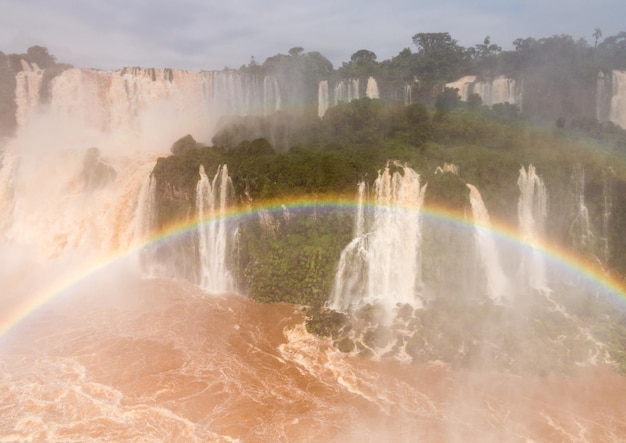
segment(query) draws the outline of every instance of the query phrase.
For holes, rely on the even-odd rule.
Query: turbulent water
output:
[[[331,340],[307,333],[301,307],[285,304],[261,305],[233,292],[236,285],[220,257],[228,245],[229,231],[222,221],[198,226],[196,250],[201,272],[193,283],[150,267],[150,248],[139,249],[153,226],[156,182],[150,174],[157,156],[167,154],[170,143],[203,120],[206,111],[182,85],[195,92],[199,78],[218,86],[224,95],[201,95],[214,110],[245,113],[258,91],[272,91],[270,80],[164,70],[124,70],[113,73],[69,69],[51,83],[49,103],[41,103],[41,72],[28,66],[19,79],[16,93],[20,126],[17,136],[4,147],[0,172],[0,363],[0,441],[70,441],[291,442],[295,441],[370,442],[546,442],[559,441],[604,442],[623,441],[626,434],[625,379],[602,365],[584,365],[566,374],[518,375],[484,367],[462,370],[437,359],[412,363],[396,358],[373,358],[340,352]],[[332,301],[338,310],[348,310],[351,305],[382,302],[391,312],[399,302],[421,310],[421,208],[426,190],[416,170],[392,163],[381,171],[372,189],[375,207],[367,209],[367,184],[360,184],[353,240],[338,259],[340,271]],[[529,238],[540,234],[545,218],[545,186],[532,167],[520,170],[519,220]],[[226,165],[212,179],[199,169],[195,211],[200,218],[217,217],[224,208],[230,187]],[[498,256],[487,231],[476,228],[471,235],[477,246],[475,259],[488,271],[497,271]],[[487,276],[488,297],[498,302],[508,290],[496,272]],[[471,189],[473,217],[488,227],[488,214],[477,189]],[[198,119],[168,119],[170,109],[202,111]],[[277,97],[269,92],[256,102],[263,111],[277,106]],[[532,288],[543,290],[547,284],[540,273],[526,279]],[[544,266],[530,255],[524,270]],[[156,124],[163,132],[151,134]]]
[[[144,280],[118,275],[115,280],[99,274],[27,321],[4,340],[0,352],[0,441],[233,441],[252,442],[283,441],[513,442],[524,441],[567,441],[618,442],[626,433],[623,407],[626,385],[622,378],[604,369],[586,369],[568,376],[516,376],[499,373],[452,370],[439,362],[415,365],[344,356],[327,341],[306,333],[298,309],[289,305],[260,305],[240,296],[210,296],[188,283],[168,280]]]

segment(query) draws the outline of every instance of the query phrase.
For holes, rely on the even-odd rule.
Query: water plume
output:
[[[329,304],[332,309],[344,311],[361,307],[367,304],[381,304],[389,317],[398,304],[420,305],[421,275],[421,263],[420,248],[421,236],[419,214],[424,199],[425,187],[421,186],[419,175],[409,167],[395,163],[393,172],[389,164],[379,173],[374,185],[374,206],[369,228],[364,228],[363,216],[364,184],[359,185],[359,207],[355,232],[355,237],[342,252],[335,281],[334,291]],[[398,206],[403,207],[401,211],[396,210]]]
[[[475,223],[475,234],[476,244],[486,281],[486,288],[488,296],[496,303],[500,303],[505,299],[512,296],[512,288],[502,267],[500,261],[496,243],[491,230],[489,215],[479,192],[477,188],[470,184],[466,184],[470,191],[470,202]]]
[[[228,197],[229,191],[232,192],[232,184],[226,164],[219,168],[212,182],[208,178],[202,165],[199,170],[200,178],[197,185],[196,198],[197,219],[201,221],[198,227],[198,234],[200,262],[200,287],[211,293],[225,293],[234,291],[235,287],[233,278],[226,265],[231,240],[225,216],[225,212],[229,204]],[[206,222],[202,221],[216,219]]]

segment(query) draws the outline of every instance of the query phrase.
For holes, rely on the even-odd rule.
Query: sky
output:
[[[483,42],[486,36],[505,49],[511,49],[516,38],[539,38],[567,34],[577,39],[583,38],[593,45],[593,29],[600,28],[605,38],[626,30],[626,0],[441,0],[437,1],[399,0],[232,0],[228,1],[194,0],[0,0],[0,51],[7,53],[24,53],[29,46],[45,46],[58,61],[79,67],[112,70],[127,66],[162,67],[196,70],[218,70],[226,67],[237,68],[255,59],[259,63],[278,53],[286,54],[291,47],[303,47],[305,52],[320,51],[337,68],[359,49],[373,50],[381,61],[391,58],[405,48],[416,50],[412,43],[412,36],[421,32],[448,32],[462,46],[469,47]]]

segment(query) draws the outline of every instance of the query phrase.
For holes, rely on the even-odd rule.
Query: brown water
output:
[[[130,285],[89,285],[62,301],[56,301],[20,325],[0,346],[0,442],[27,441],[152,441],[335,442],[626,442],[626,379],[606,367],[582,368],[577,374],[522,377],[500,373],[453,370],[440,363],[418,365],[345,356],[332,348],[328,341],[306,333],[299,308],[287,304],[261,305],[240,296],[208,296],[188,283],[158,279],[138,281]]]

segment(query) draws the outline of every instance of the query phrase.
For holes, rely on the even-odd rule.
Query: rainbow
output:
[[[132,255],[147,247],[196,229],[200,223],[209,223],[221,217],[230,220],[242,219],[255,216],[261,213],[281,213],[285,211],[297,212],[314,210],[354,210],[357,204],[354,196],[336,195],[311,195],[280,199],[229,207],[224,212],[210,216],[203,220],[191,220],[170,225],[151,234],[147,240],[126,249],[111,252],[86,260],[79,266],[75,266],[60,273],[44,287],[34,291],[33,295],[0,316],[0,339],[29,317],[69,289],[90,276],[109,267],[124,258]],[[548,242],[534,243],[530,245],[520,237],[515,227],[492,221],[490,226],[483,226],[499,238],[538,249],[552,262],[559,264],[580,275],[596,286],[611,294],[623,304],[626,300],[626,283],[608,274],[597,264],[576,255],[566,249]],[[433,206],[426,206],[421,209],[422,216],[472,229],[476,224],[466,214],[443,207]],[[393,207],[397,210],[414,210],[413,208]]]

